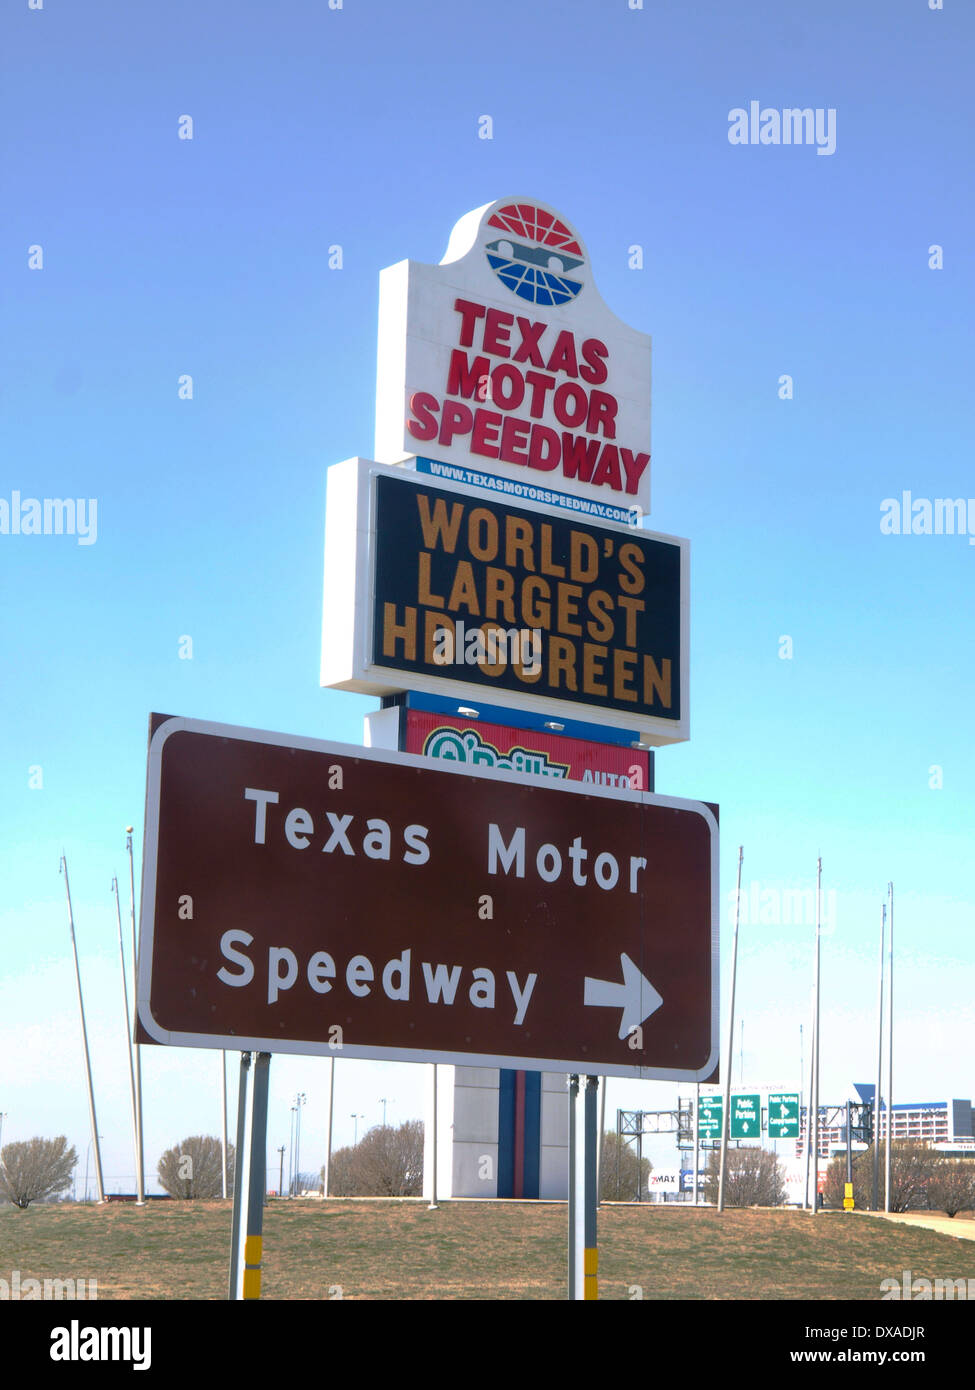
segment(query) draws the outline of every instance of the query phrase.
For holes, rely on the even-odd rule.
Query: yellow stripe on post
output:
[[[598,1247],[587,1247],[584,1251],[584,1301],[598,1301]]]
[[[252,1299],[256,1300],[260,1298],[261,1288],[261,1267],[263,1240],[261,1236],[253,1235],[245,1237],[243,1284],[242,1295],[244,1300]]]

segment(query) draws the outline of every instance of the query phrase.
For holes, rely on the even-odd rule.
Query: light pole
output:
[[[112,879],[111,888],[115,899],[123,993],[123,1003],[127,1041],[133,1128],[134,1156],[137,1174],[140,1162],[139,1121],[133,1048],[133,1025],[129,1010],[128,989],[124,956],[123,934],[118,883],[117,876]]]
[[[133,1040],[133,1045],[137,1114],[137,1144],[138,1168],[136,1176],[137,1180],[137,1206],[145,1206],[143,1106],[140,1045]],[[137,944],[134,885],[133,826],[126,826],[126,847],[129,863],[130,895],[130,910],[132,945],[133,1007],[138,997],[138,942]]]
[[[296,1118],[295,1151],[295,1173],[294,1177],[295,1189],[295,1195],[299,1195],[301,1182],[300,1167],[300,1140],[301,1110],[307,1101],[306,1093],[297,1093],[295,1102]]]
[[[278,1194],[279,1197],[283,1194],[283,1170],[285,1147],[283,1144],[278,1150],[280,1158],[279,1183]]]
[[[385,1130],[386,1124],[386,1114],[387,1098],[380,1098],[383,1109],[383,1127]]]
[[[84,1195],[84,1202],[87,1203],[88,1199],[89,1167],[92,1146],[95,1141],[92,1138],[89,1142],[86,1154],[86,1165]],[[100,1140],[104,1138],[103,1134],[96,1137]]]
[[[292,1105],[290,1109],[290,1120],[288,1154],[289,1154],[289,1176],[288,1195],[290,1199],[294,1194],[294,1138],[296,1106]]]
[[[326,1153],[323,1176],[323,1198],[327,1199],[329,1192],[330,1169],[332,1150],[334,1102],[335,1060],[334,1054],[330,1060],[329,1102],[328,1115]]]
[[[351,1114],[354,1121],[354,1147],[357,1146],[357,1127],[359,1118],[365,1118],[365,1115]]]
[[[104,1203],[105,1197],[97,1125],[86,1023],[84,1011],[78,955],[66,858],[62,853],[59,870],[65,875],[65,881],[70,933],[74,958],[87,1086],[92,1139],[95,1149],[95,1163],[99,1203]]]
[[[724,1082],[723,1115],[720,1156],[717,1211],[723,1212],[728,1139],[730,1127],[730,1093],[733,1062],[733,1046],[738,940],[740,920],[741,882],[743,859],[743,846],[739,846],[735,923],[732,953],[730,1003],[728,1028],[727,1059]]]
[[[891,1200],[891,1173],[893,1136],[892,1123],[892,1098],[893,1036],[893,945],[894,923],[894,887],[891,880],[888,884],[889,926],[888,953],[888,1067],[886,1113],[885,1184],[884,1211],[889,1213]]]

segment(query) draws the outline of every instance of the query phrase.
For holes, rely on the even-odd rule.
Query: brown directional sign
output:
[[[717,825],[704,803],[572,784],[472,767],[436,766],[420,757],[173,718],[158,724],[150,740],[138,1007],[142,1027],[153,1042],[174,1045],[485,1065],[682,1080],[705,1079],[717,1056]]]

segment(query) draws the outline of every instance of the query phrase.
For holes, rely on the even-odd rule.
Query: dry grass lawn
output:
[[[815,1216],[797,1211],[728,1210],[609,1205],[599,1212],[600,1296],[605,1299],[643,1298],[657,1300],[879,1300],[881,1280],[910,1268],[914,1275],[975,1279],[975,1244],[912,1226],[829,1212]],[[567,1219],[564,1205],[449,1202],[433,1213],[422,1202],[271,1200],[265,1211],[263,1296],[271,1300],[343,1299],[556,1300],[565,1298]],[[0,1209],[0,1276],[97,1279],[99,1299],[225,1299],[232,1210],[223,1202],[154,1202],[142,1210],[127,1204],[89,1206],[59,1205]]]

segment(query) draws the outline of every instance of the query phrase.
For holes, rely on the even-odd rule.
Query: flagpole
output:
[[[335,1080],[335,1058],[333,1053],[330,1060],[329,1101],[327,1132],[326,1154],[323,1178],[323,1198],[328,1198],[329,1194],[331,1160],[333,1143],[334,1084]]]
[[[133,1056],[132,1023],[129,1006],[126,970],[124,958],[123,936],[117,875],[112,881],[112,888],[115,900],[117,920],[123,995],[123,1000],[130,1082],[130,1089],[132,1113],[134,1154],[137,1169],[139,1160],[136,1091]]]
[[[811,1032],[810,1055],[810,1078],[809,1089],[806,1106],[807,1110],[805,1132],[805,1176],[803,1192],[803,1210],[809,1209],[809,1201],[810,1165],[812,1150],[812,1106],[814,1079],[814,1056],[816,1023],[815,1014],[815,989],[811,993]]]
[[[890,1212],[891,1184],[891,1158],[893,1137],[892,1122],[892,1081],[893,1059],[893,946],[894,924],[893,899],[893,884],[891,880],[888,884],[889,914],[888,955],[888,1066],[887,1113],[885,1163],[885,1212]]]
[[[879,1159],[882,1075],[883,1071],[883,1028],[884,1006],[883,996],[884,974],[884,954],[887,905],[885,901],[882,906],[882,925],[880,941],[878,1020],[877,1080],[874,1106],[874,1138],[872,1196],[872,1209],[876,1212],[879,1208]]]
[[[724,1089],[722,1132],[721,1144],[717,1211],[722,1212],[724,1208],[724,1193],[727,1155],[727,1143],[730,1124],[730,1093],[734,1035],[734,1019],[738,939],[740,918],[741,883],[743,856],[743,846],[740,846],[738,860],[735,927],[733,941],[730,1006]]]
[[[818,1176],[819,1142],[819,1075],[820,1053],[820,983],[821,961],[821,870],[822,862],[820,857],[817,861],[816,937],[814,1007],[813,1069],[811,1107],[812,1111],[812,1155],[813,1177],[812,1214],[816,1215],[819,1205]]]
[[[144,1149],[141,1064],[140,1046],[133,1036],[133,1044],[135,1067],[137,1114],[137,1206],[145,1206]],[[133,826],[126,826],[126,845],[129,860],[131,929],[132,935],[132,961],[134,988],[134,999],[138,1000],[138,946],[136,936],[136,923],[134,889]]]
[[[62,852],[61,861],[61,870],[64,874],[68,907],[70,932],[74,958],[82,1033],[91,1126],[95,1159],[96,1177],[99,1203],[105,1203],[105,1196],[91,1072],[89,1048],[83,1003],[82,990],[66,857]]]
[[[221,1051],[222,1111],[222,1196],[225,1201],[228,1194],[228,1111],[226,1065],[226,1051]]]

